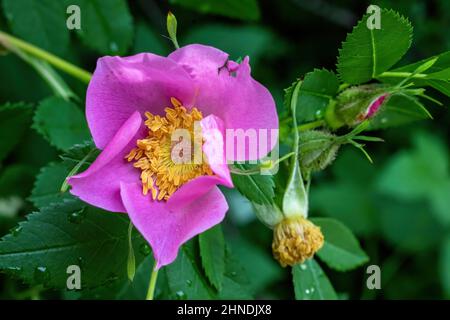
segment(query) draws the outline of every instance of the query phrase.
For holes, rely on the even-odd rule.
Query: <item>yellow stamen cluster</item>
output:
[[[154,115],[149,112],[145,113],[146,118],[145,125],[149,129],[147,137],[137,141],[137,147],[133,148],[129,154],[125,157],[129,162],[134,161],[133,166],[141,170],[141,180],[143,188],[143,194],[147,195],[150,190],[153,199],[166,200],[180,187],[185,183],[199,176],[213,174],[208,164],[203,161],[195,164],[193,160],[186,163],[175,163],[172,159],[172,149],[173,145],[172,134],[176,129],[186,129],[190,132],[191,140],[194,144],[196,139],[192,139],[194,130],[194,122],[201,120],[203,117],[201,112],[195,107],[188,111],[176,98],[171,98],[172,107],[165,108],[165,116]]]
[[[273,255],[284,268],[286,265],[293,266],[294,264],[301,263],[310,258],[323,246],[324,240],[323,235],[318,227],[308,220],[302,217],[299,217],[294,219],[285,219],[275,226],[272,247]]]

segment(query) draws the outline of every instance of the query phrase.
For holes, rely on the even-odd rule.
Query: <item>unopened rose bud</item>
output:
[[[311,130],[300,133],[299,138],[299,158],[301,170],[304,173],[323,170],[325,168],[334,161],[335,158],[341,144],[337,139],[335,135],[329,132],[317,130]]]
[[[273,254],[275,258],[283,267],[290,266],[301,263],[310,258],[324,245],[324,237],[319,227],[315,225],[304,217],[302,216],[291,218],[287,218],[283,220],[275,226],[272,247]]]
[[[333,122],[342,124],[350,127],[354,127],[364,121],[376,115],[389,96],[388,89],[385,85],[375,84],[369,84],[367,85],[353,86],[343,91],[336,99],[335,104],[332,105],[333,109],[332,112],[328,111],[328,117],[334,117]]]

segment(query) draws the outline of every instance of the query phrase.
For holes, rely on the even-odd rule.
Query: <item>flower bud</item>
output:
[[[333,122],[339,122],[350,127],[354,127],[365,120],[370,118],[377,114],[381,107],[386,101],[389,96],[388,89],[385,85],[373,84],[367,84],[369,85],[354,86],[345,90],[337,97],[336,102],[332,107],[334,108],[333,112],[328,112],[328,116],[333,116],[337,119]]]
[[[304,217],[302,216],[297,217],[285,219],[275,226],[272,247],[273,254],[275,258],[283,267],[290,266],[301,263],[310,258],[324,245],[324,237],[319,227],[315,225]]]
[[[341,143],[337,141],[336,136],[326,131],[311,130],[300,133],[299,138],[299,158],[301,170],[304,173],[323,170],[326,167],[333,162],[339,149]]]

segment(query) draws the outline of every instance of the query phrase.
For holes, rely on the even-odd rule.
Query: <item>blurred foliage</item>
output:
[[[332,167],[315,175],[311,188],[311,215],[338,219],[357,235],[370,260],[362,267],[348,273],[338,273],[317,260],[308,261],[304,270],[299,266],[293,269],[293,276],[322,282],[328,290],[322,293],[312,292],[306,287],[292,286],[290,270],[280,268],[270,255],[271,231],[256,220],[248,202],[234,190],[226,191],[231,211],[223,226],[224,244],[218,231],[197,240],[184,247],[177,261],[162,272],[158,281],[157,297],[182,299],[191,298],[313,298],[317,295],[355,299],[417,299],[450,298],[450,175],[449,160],[450,112],[427,103],[434,119],[375,133],[387,142],[369,145],[368,150],[375,161],[371,165],[363,155],[345,145]],[[402,65],[450,50],[450,2],[446,0],[353,1],[247,0],[205,1],[183,0],[160,1],[90,0],[70,1],[87,9],[82,31],[69,31],[65,26],[65,1],[3,0],[0,12],[0,27],[93,72],[97,57],[109,54],[130,54],[146,51],[164,55],[172,50],[171,42],[165,38],[165,16],[168,10],[176,13],[178,21],[178,39],[181,45],[195,42],[213,45],[230,53],[233,60],[250,54],[253,76],[269,88],[275,98],[279,110],[283,111],[283,90],[299,77],[313,81],[326,80],[332,92],[336,87],[331,75],[325,71],[309,74],[314,68],[334,70],[338,49],[369,4],[392,8],[410,19],[414,29],[413,45],[402,61]],[[63,183],[71,167],[69,155],[61,162],[58,155],[73,144],[83,142],[88,136],[80,121],[83,110],[76,104],[53,97],[50,89],[34,70],[16,56],[6,53],[0,60],[0,237],[15,229],[2,245],[14,251],[20,244],[23,229],[42,226],[50,215],[55,215],[55,208],[41,208],[42,199],[65,198],[64,206],[78,206],[59,192],[60,185],[45,185],[47,179]],[[48,290],[38,286],[30,288],[14,277],[15,269],[0,277],[0,299],[43,298],[142,298],[145,294],[152,262],[145,244],[139,244],[136,251],[140,263],[133,283],[115,276],[116,269],[125,264],[127,248],[121,247],[116,263],[107,274],[97,279],[95,270],[86,277],[95,286],[97,281],[107,282],[103,288],[73,292]],[[222,278],[212,278],[208,268],[218,267],[196,260],[198,251],[213,260],[212,250],[220,250],[225,258]],[[382,270],[382,290],[367,290],[365,267],[369,264],[378,264]],[[61,269],[31,269],[25,271],[31,284],[38,277],[47,277],[46,272],[59,273]],[[110,216],[110,223],[117,234],[126,235],[127,224],[120,217]],[[85,86],[62,75],[81,100],[85,94]],[[54,221],[53,232],[57,232],[58,224],[68,224],[66,215]],[[88,242],[79,252],[89,257],[93,254]],[[58,133],[61,126],[73,129],[68,137]],[[435,91],[435,95],[448,107],[450,99]],[[19,227],[17,223],[34,210],[39,210]],[[43,132],[40,128],[42,121],[49,123],[52,130]],[[95,221],[94,212],[89,211],[82,218]],[[35,262],[42,265],[48,257],[35,256]],[[73,236],[89,235],[94,231],[87,229]],[[200,277],[202,281],[189,286],[192,277]],[[364,264],[365,258],[361,253],[356,262]],[[38,177],[33,191],[33,178],[37,173]],[[63,281],[60,273],[53,281]],[[70,246],[72,239],[61,239]],[[137,234],[135,242],[143,242]],[[305,101],[313,98],[304,94]],[[3,258],[0,265],[9,263]],[[65,256],[58,256],[62,264]]]

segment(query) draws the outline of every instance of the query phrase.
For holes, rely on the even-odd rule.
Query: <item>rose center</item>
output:
[[[180,187],[187,182],[195,178],[200,176],[213,174],[208,164],[203,159],[203,154],[201,150],[202,141],[197,142],[194,136],[194,124],[203,118],[202,113],[195,107],[188,111],[177,99],[171,98],[172,107],[165,108],[165,116],[154,115],[149,112],[145,113],[146,118],[145,125],[149,129],[148,134],[144,139],[137,140],[136,145],[125,157],[129,162],[134,162],[133,166],[141,170],[141,179],[144,196],[150,191],[153,199],[166,200]],[[200,150],[201,156],[199,161],[194,160],[195,150]],[[189,136],[179,136],[180,132]]]

